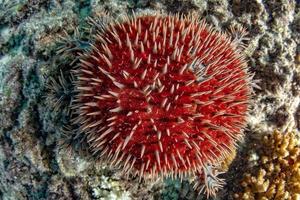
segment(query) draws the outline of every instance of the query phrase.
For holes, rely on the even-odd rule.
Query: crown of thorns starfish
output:
[[[215,168],[232,153],[236,146],[236,142],[242,138],[248,112],[251,93],[251,77],[247,70],[246,62],[242,53],[242,46],[241,42],[246,34],[244,29],[240,28],[235,32],[231,28],[233,38],[228,34],[217,31],[194,14],[185,15],[153,15],[124,17],[120,20],[109,20],[104,24],[92,20],[97,33],[89,51],[79,55],[80,64],[75,71],[75,85],[77,94],[72,107],[77,116],[72,123],[80,126],[79,133],[85,136],[93,153],[103,161],[115,166],[120,166],[125,174],[137,174],[140,178],[155,179],[159,177],[179,177],[200,175],[205,184],[200,191],[205,191],[207,195],[215,195],[218,190],[225,182],[216,176],[221,173]]]

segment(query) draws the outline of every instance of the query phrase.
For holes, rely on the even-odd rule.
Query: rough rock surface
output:
[[[0,199],[8,200],[23,199],[201,199],[188,183],[169,180],[138,184],[138,180],[131,178],[127,179],[118,175],[118,170],[96,164],[86,157],[77,153],[71,153],[60,145],[62,131],[57,126],[60,122],[59,114],[48,108],[46,83],[51,77],[56,78],[61,61],[56,51],[58,45],[57,38],[85,26],[88,16],[95,16],[100,12],[106,11],[115,16],[126,14],[133,10],[138,13],[149,12],[179,13],[197,12],[211,24],[224,31],[232,24],[241,24],[249,31],[249,46],[246,50],[250,71],[255,73],[254,79],[260,80],[253,101],[253,106],[249,119],[249,126],[247,132],[246,143],[241,142],[241,151],[249,151],[246,147],[253,137],[271,132],[273,129],[300,131],[300,2],[295,0],[150,0],[0,0]],[[235,189],[234,181],[242,167],[241,155],[237,157],[227,176],[227,186],[219,195],[219,199],[231,199],[230,193]]]

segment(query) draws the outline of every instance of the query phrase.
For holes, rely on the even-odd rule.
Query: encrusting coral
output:
[[[246,172],[241,183],[243,191],[235,195],[235,199],[250,200],[267,200],[271,199],[278,200],[296,200],[300,199],[300,154],[299,137],[294,133],[290,133],[284,134],[276,131],[271,135],[265,136],[263,139],[263,143],[258,162],[259,168],[256,174]]]

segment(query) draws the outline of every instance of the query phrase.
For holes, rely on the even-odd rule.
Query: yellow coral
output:
[[[238,193],[234,195],[236,199],[249,200],[267,200],[271,199],[278,200],[300,200],[300,150],[299,143],[300,141],[296,134],[292,133],[282,134],[276,131],[271,135],[263,137],[263,143],[261,151],[259,153],[259,158],[258,164],[259,170],[254,174],[246,172],[241,182],[242,192]]]

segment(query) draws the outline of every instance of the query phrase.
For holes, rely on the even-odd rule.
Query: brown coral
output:
[[[300,199],[300,154],[299,137],[294,133],[283,134],[276,131],[271,135],[263,137],[263,143],[261,151],[259,153],[259,159],[258,163],[259,167],[258,171],[255,173],[246,172],[241,182],[242,188],[242,192],[235,194],[236,199],[249,200],[266,200],[270,199],[279,200],[296,200]]]

